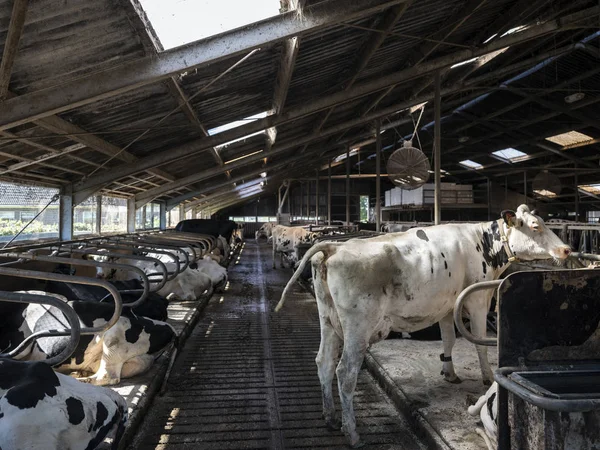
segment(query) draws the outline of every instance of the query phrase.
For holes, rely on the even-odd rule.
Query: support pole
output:
[[[523,203],[526,204],[527,204],[527,173],[525,170],[523,174],[524,178],[523,180],[524,184],[524,198]]]
[[[331,167],[331,159],[329,159],[328,168],[328,182],[327,203],[327,222],[330,227],[331,225],[331,198],[332,188]]]
[[[578,175],[579,174],[575,173],[575,221],[579,223],[579,217],[580,213],[579,208],[580,210],[579,199],[578,178]]]
[[[487,220],[491,220],[491,180],[489,177],[487,180],[487,211],[488,217],[487,215]]]
[[[280,185],[278,189],[278,207],[277,214],[279,215],[281,214],[282,204],[282,196],[281,192],[282,186]]]
[[[283,205],[285,202],[287,198],[288,201],[288,212],[291,213],[289,202],[289,196],[288,196],[290,189],[291,183],[292,182],[288,180],[286,188],[284,192],[283,198],[280,199],[278,210],[278,214],[281,215],[283,209]]]
[[[315,212],[316,210],[315,221],[315,225],[319,225],[319,174],[319,170],[316,170],[316,175],[315,179],[316,187],[316,205]]]
[[[434,209],[434,222],[437,226],[441,221],[441,96],[440,92],[441,86],[441,74],[439,70],[435,76],[435,115],[434,138],[434,166],[435,186]]]
[[[303,184],[304,183],[300,182],[300,193],[299,198],[300,196],[299,203],[299,214],[300,220],[302,220],[303,208],[303,199],[304,201],[303,192]]]
[[[310,197],[310,180],[307,181],[306,200],[306,214],[307,220],[310,220],[310,208],[311,204]]]
[[[65,187],[60,195],[59,212],[59,237],[61,241],[72,240],[73,238],[73,196],[72,189]]]
[[[135,231],[135,223],[136,215],[135,202],[135,198],[131,198],[127,199],[127,232],[130,233],[134,233]]]
[[[102,197],[103,196],[100,195],[96,196],[96,232],[97,234],[101,234],[102,219]]]
[[[183,203],[179,205],[179,221],[185,220],[185,207]]]
[[[346,151],[346,226],[350,226],[350,154],[350,148],[351,147],[347,146]]]
[[[381,168],[381,148],[382,144],[381,139],[381,120],[377,120],[376,125],[376,213],[375,211],[376,219],[376,230],[379,231],[381,230]]]
[[[166,203],[162,202],[159,205],[159,226],[160,230],[166,230],[167,226],[167,219],[166,212],[167,214],[166,207]]]

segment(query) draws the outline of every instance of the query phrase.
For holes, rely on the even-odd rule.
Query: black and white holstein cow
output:
[[[83,379],[95,385],[111,385],[118,384],[122,378],[128,378],[146,372],[153,363],[176,338],[175,330],[167,323],[136,315],[128,308],[123,308],[122,315],[112,327],[102,333],[91,335],[82,335],[79,344],[70,359],[56,368],[59,372],[69,373],[75,371],[93,375]],[[68,321],[60,310],[46,305],[30,304],[11,308],[11,314],[6,314],[0,321],[0,348],[10,351],[27,337],[36,332],[44,330],[68,328]],[[74,309],[78,316],[82,327],[99,327],[108,322],[113,314],[114,304],[85,301],[68,301],[69,305]],[[42,361],[58,354],[68,345],[69,337],[43,337],[23,349],[14,359],[28,361]],[[50,295],[66,302],[65,296],[39,291],[25,291],[40,295]]]
[[[298,245],[304,243],[311,243],[317,237],[321,235],[320,233],[311,232],[301,227],[289,227],[280,225],[276,225],[272,230],[273,260],[273,269],[277,268],[275,260],[277,254],[280,254],[280,265],[283,269],[283,260],[284,254],[292,264],[298,261]]]
[[[478,282],[498,279],[513,258],[528,260],[555,258],[564,260],[572,251],[525,205],[521,205],[516,212],[504,211],[500,220],[476,224],[452,224],[412,229],[402,233],[393,233],[372,238],[338,243],[320,243],[309,249],[284,291],[275,311],[281,309],[288,293],[309,260],[312,264],[314,288],[320,317],[321,341],[316,361],[322,389],[324,416],[329,427],[337,427],[332,391],[334,371],[337,375],[342,411],[342,428],[353,447],[361,444],[356,429],[353,400],[358,374],[367,348],[372,344],[385,339],[390,331],[409,332],[420,330],[439,322],[443,341],[443,375],[448,382],[460,382],[454,370],[451,357],[455,338],[453,308],[457,295],[468,286]],[[470,296],[465,303],[465,310],[470,317],[472,333],[477,336],[486,336],[486,317],[491,302],[492,292],[481,291]],[[484,382],[491,384],[493,376],[487,358],[487,347],[477,346]],[[343,344],[342,355],[336,370],[336,362]]]
[[[116,450],[123,433],[127,419],[127,404],[121,396],[110,389],[82,383],[68,376],[55,372],[48,364],[41,362],[24,362],[0,358],[0,447],[4,450],[92,450],[100,447],[106,438],[112,439],[111,448]]]
[[[496,450],[498,446],[497,441],[497,416],[498,410],[497,401],[497,384],[495,381],[485,394],[481,396],[475,404],[468,407],[468,415],[475,416],[479,415],[483,426],[483,428],[477,427],[476,431],[484,440],[489,450]]]

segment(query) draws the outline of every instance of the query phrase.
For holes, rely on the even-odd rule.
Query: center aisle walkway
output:
[[[237,261],[232,263],[229,270],[229,285],[224,293],[214,295],[175,365],[166,394],[155,399],[131,449],[201,449],[208,450],[245,449],[346,448],[344,434],[327,430],[322,419],[320,386],[314,361],[319,345],[319,327],[316,303],[309,295],[299,291],[287,301],[283,311],[277,314],[272,312],[291,273],[289,269],[271,270],[270,246],[247,241]],[[364,369],[360,375],[355,401],[358,429],[370,450],[420,450],[426,448],[415,436],[406,422],[368,373]],[[336,389],[336,404],[340,407]]]

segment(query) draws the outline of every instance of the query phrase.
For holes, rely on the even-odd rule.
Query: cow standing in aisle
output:
[[[256,231],[255,235],[255,239],[257,242],[260,237],[265,237],[266,240],[267,238],[267,242],[272,238],[272,234],[273,228],[278,225],[277,224],[273,222],[268,222],[264,224]]]
[[[342,409],[342,429],[353,447],[361,445],[355,422],[353,399],[358,374],[367,348],[372,344],[385,339],[390,331],[407,332],[420,330],[439,322],[443,341],[442,372],[446,380],[453,383],[460,382],[452,363],[452,351],[455,341],[453,307],[457,296],[464,288],[477,282],[497,279],[513,260],[566,259],[571,251],[526,205],[520,205],[516,213],[506,210],[498,221],[475,224],[450,224],[424,228],[415,228],[403,233],[394,233],[363,240],[352,240],[341,243],[320,243],[308,250],[284,291],[275,311],[282,307],[288,293],[309,260],[312,264],[314,286],[320,318],[321,342],[316,361],[322,389],[324,417],[329,427],[338,428],[332,393],[334,371],[337,375]],[[472,334],[482,337],[486,335],[486,318],[492,295],[492,291],[481,291],[471,295],[465,303],[465,310],[470,317]],[[487,347],[476,346],[485,383],[492,383],[493,376],[487,357]],[[343,344],[342,355],[336,370],[336,362]]]
[[[272,229],[273,261],[272,269],[276,269],[276,255],[280,254],[280,265],[282,269],[284,267],[283,262],[284,255],[293,263],[298,261],[298,245],[305,243],[312,243],[313,240],[321,234],[319,233],[311,232],[301,227],[290,227],[278,225]]]

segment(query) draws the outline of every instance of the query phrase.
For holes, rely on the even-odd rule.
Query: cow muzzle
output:
[[[571,248],[568,246],[559,246],[552,250],[551,253],[552,256],[559,259],[565,259],[569,257],[569,256],[572,252]]]

